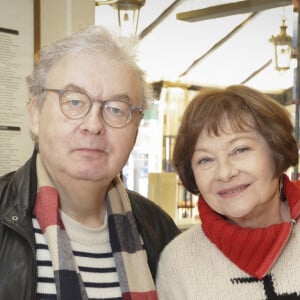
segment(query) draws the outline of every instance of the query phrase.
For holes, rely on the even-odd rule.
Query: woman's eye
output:
[[[198,163],[199,165],[203,165],[207,164],[213,160],[209,158],[203,158],[199,160]]]
[[[237,149],[234,151],[234,154],[240,154],[245,152],[249,150],[249,147],[241,147]]]

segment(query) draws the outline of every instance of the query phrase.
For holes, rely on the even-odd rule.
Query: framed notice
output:
[[[35,46],[34,39],[34,0],[0,0],[0,175],[14,170],[21,166],[31,155],[33,148],[33,143],[30,136],[27,112],[28,94],[26,84],[26,76],[31,73],[33,67]]]

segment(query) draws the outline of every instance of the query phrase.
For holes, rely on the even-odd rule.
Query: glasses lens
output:
[[[62,96],[60,100],[60,104],[61,108],[62,111],[65,116],[71,119],[76,119],[84,117],[89,110],[91,104],[88,96],[84,94],[77,92],[70,91],[66,91]]]
[[[107,124],[113,127],[121,127],[127,124],[131,118],[131,109],[130,104],[126,102],[120,101],[108,100],[110,101],[105,101],[104,105],[102,107],[103,118]]]

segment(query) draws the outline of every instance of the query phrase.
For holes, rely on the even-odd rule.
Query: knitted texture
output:
[[[73,252],[74,257],[82,278],[89,299],[97,299],[106,300],[117,299],[121,300],[121,290],[118,276],[110,244],[107,220],[107,214],[105,213],[103,226],[92,228],[85,226],[68,216],[62,211],[60,211],[61,217],[69,237]],[[36,218],[32,218],[35,233],[37,262],[38,270],[37,299],[56,300],[56,292],[54,276],[50,253],[46,242]]]
[[[221,250],[223,254],[244,271],[261,280],[269,270],[279,254],[284,247],[294,226],[294,222],[285,222],[273,225],[266,228],[244,228],[230,223],[211,209],[204,200],[200,198],[198,203],[198,207],[201,218],[203,230],[208,238]],[[285,189],[288,191],[289,207],[292,207],[292,218],[298,219],[297,210],[299,210],[299,204],[294,196],[293,185],[288,181],[285,175],[284,180]]]
[[[201,216],[203,230],[208,238],[221,250],[223,254],[244,271],[253,276],[262,279],[272,265],[278,254],[284,246],[288,238],[293,226],[291,223],[285,223],[273,225],[267,228],[257,228],[259,229],[244,228],[231,224],[218,215],[214,213],[204,200],[200,200],[198,205]]]
[[[215,213],[208,212],[202,221],[206,224],[197,225],[184,232],[168,244],[163,251],[160,258],[156,282],[159,300],[192,300],[197,299],[214,300],[218,299],[231,300],[251,300],[300,299],[300,279],[299,275],[300,263],[299,257],[300,241],[300,226],[298,222],[300,210],[300,181],[292,182],[284,175],[284,190],[290,209],[291,216],[296,222],[291,233],[284,232],[290,223],[284,223],[283,228],[271,226],[266,231],[259,229],[258,233],[241,230],[233,225],[228,228],[225,219],[214,218]],[[263,273],[258,263],[259,260],[267,273],[260,279]],[[201,209],[203,203],[199,203],[201,212],[203,216],[207,213]],[[274,240],[276,245],[272,246],[270,240]],[[267,249],[274,253],[267,253]],[[287,243],[282,241],[287,238]],[[255,267],[250,266],[254,262]]]
[[[141,239],[138,233],[127,194],[119,179],[116,178],[109,190],[106,200],[110,241],[119,277],[123,300],[156,300],[157,297],[154,285],[147,262],[147,255],[141,243]],[[37,172],[39,185],[34,212],[49,248],[54,272],[55,282],[57,295],[57,299],[72,300],[83,300],[88,299],[79,271],[74,259],[70,242],[59,214],[59,200],[57,190],[53,187],[38,155],[37,160]]]
[[[201,226],[197,225],[182,233],[167,245],[161,254],[156,281],[159,300],[193,300],[197,299],[214,300],[273,300],[280,299],[293,300],[300,299],[300,278],[299,274],[300,264],[299,256],[300,242],[300,225],[298,222],[294,228],[294,234],[290,238],[285,248],[264,278],[260,280],[246,273],[240,268],[226,257],[206,236],[203,231]],[[246,244],[243,248],[247,248]]]

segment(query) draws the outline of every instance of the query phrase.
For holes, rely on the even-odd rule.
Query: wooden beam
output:
[[[201,21],[205,20],[212,19],[229,16],[237,14],[241,14],[257,12],[264,10],[285,6],[292,5],[292,0],[247,0],[243,1],[213,6],[201,9],[194,10],[177,13],[176,18],[179,20],[191,22]]]
[[[154,21],[144,29],[141,32],[138,37],[141,40],[155,28],[172,13],[177,6],[181,4],[184,0],[175,0],[172,4],[167,7]]]
[[[41,28],[40,30],[41,25],[40,14],[40,0],[34,0],[34,59],[37,60],[40,49],[40,45],[41,43],[40,38],[41,40],[40,34]]]
[[[222,45],[227,41],[243,27],[254,17],[258,14],[256,13],[252,13],[252,14],[239,24],[233,29],[224,37],[221,39],[211,47],[211,48],[198,58],[192,62],[192,64],[183,72],[179,75],[179,77],[183,77],[184,76],[201,61],[207,56],[214,51],[216,51]]]
[[[272,61],[272,59],[271,59],[266,62],[266,63],[256,70],[245,79],[241,82],[241,84],[245,84],[246,83],[256,76],[265,69],[269,66],[271,65]]]

